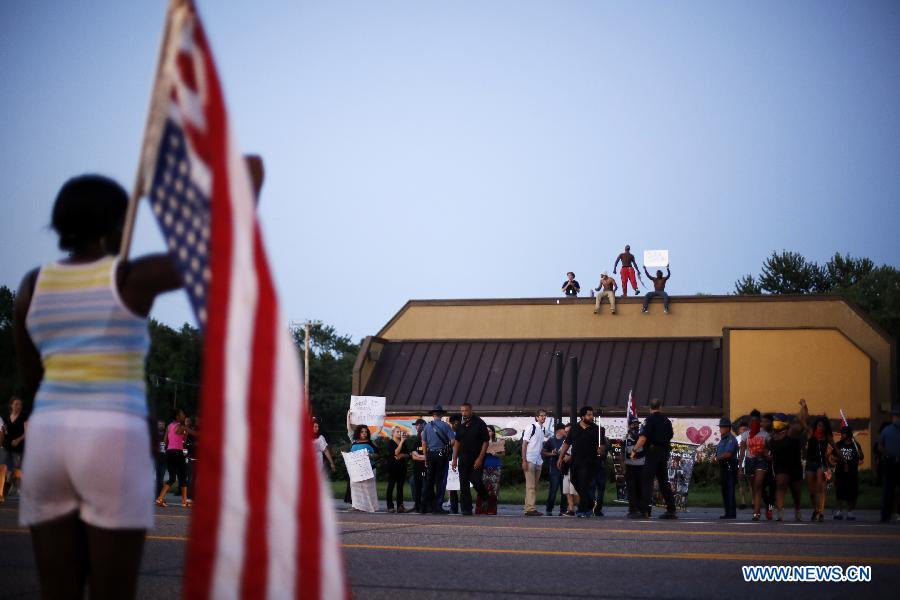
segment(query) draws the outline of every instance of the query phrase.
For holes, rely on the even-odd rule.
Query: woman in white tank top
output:
[[[23,397],[35,399],[23,467],[25,474],[19,520],[30,528],[43,597],[81,598],[86,582],[92,597],[134,598],[146,529],[152,526],[151,482],[152,451],[144,386],[144,358],[149,345],[146,318],[157,295],[181,287],[180,276],[168,255],[151,255],[121,262],[117,259],[128,198],[126,192],[113,180],[90,174],[69,180],[60,190],[53,209],[52,224],[68,257],[27,273],[16,297],[14,328],[17,358],[26,389]]]

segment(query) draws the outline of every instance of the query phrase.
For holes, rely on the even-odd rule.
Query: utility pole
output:
[[[309,389],[310,387],[310,380],[309,376],[310,370],[309,363],[311,328],[313,326],[320,326],[323,322],[319,320],[310,320],[308,319],[303,322],[304,334],[304,389],[306,401],[308,406],[310,395]]]
[[[310,340],[310,336],[311,322],[307,319],[304,323],[304,387],[305,397],[308,405],[309,400],[309,362]]]

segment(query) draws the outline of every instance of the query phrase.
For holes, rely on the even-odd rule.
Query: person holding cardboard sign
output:
[[[376,477],[370,479],[357,482],[348,481],[349,497],[353,510],[365,512],[376,512],[378,503],[376,485]],[[351,442],[351,453],[362,450],[368,452],[374,475],[375,471],[375,459],[377,455],[377,449],[372,441],[373,433],[366,424],[355,425],[351,424],[350,411],[347,412],[347,422],[348,436]],[[377,431],[381,430],[380,426]]]
[[[647,313],[650,300],[655,297],[661,297],[663,300],[665,314],[669,314],[669,296],[665,290],[666,283],[670,277],[670,270],[668,265],[666,265],[667,272],[664,278],[661,270],[656,270],[656,277],[651,276],[644,265],[644,271],[647,276],[653,283],[655,290],[646,293],[644,300],[642,311],[643,315]]]

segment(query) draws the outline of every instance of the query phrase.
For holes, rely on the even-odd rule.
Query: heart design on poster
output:
[[[695,444],[701,445],[711,436],[712,432],[710,427],[705,425],[699,429],[692,427],[687,428],[686,435],[691,442]]]

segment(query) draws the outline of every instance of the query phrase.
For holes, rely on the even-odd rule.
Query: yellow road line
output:
[[[765,563],[784,562],[825,563],[832,564],[839,563],[900,565],[900,558],[848,556],[778,555],[727,554],[705,553],[645,553],[574,551],[552,551],[488,548],[469,548],[435,547],[355,544],[342,544],[342,548],[355,549],[384,550],[419,552],[492,554],[536,556],[611,558],[645,558],[703,560],[738,561],[746,563],[759,562]]]
[[[583,551],[551,551],[495,548],[467,548],[360,544],[343,543],[340,547],[350,549],[384,550],[419,552],[488,554],[535,556],[554,556],[604,558],[645,558],[734,561],[770,563],[777,562],[791,562],[841,564],[867,564],[900,565],[900,558],[865,556],[770,555],[760,554],[677,553],[639,553]],[[148,535],[145,539],[156,541],[189,541],[186,536],[172,536]],[[0,529],[0,533],[28,534],[29,530],[24,528]]]
[[[149,540],[168,541],[188,541],[189,538],[185,536],[174,536],[152,535],[147,535],[145,539]],[[0,534],[29,534],[30,530],[26,528],[0,528]]]
[[[742,530],[716,530],[712,531],[706,530],[699,531],[693,530],[591,528],[531,527],[482,525],[471,525],[420,523],[402,523],[394,524],[383,522],[339,521],[338,524],[343,526],[354,525],[383,526],[383,528],[404,527],[425,528],[486,529],[526,531],[537,531],[596,534],[603,533],[659,535],[725,536],[730,537],[802,538],[855,539],[890,539],[900,542],[900,534],[865,534],[812,532],[808,533],[794,532],[776,532],[772,531],[754,532]]]

